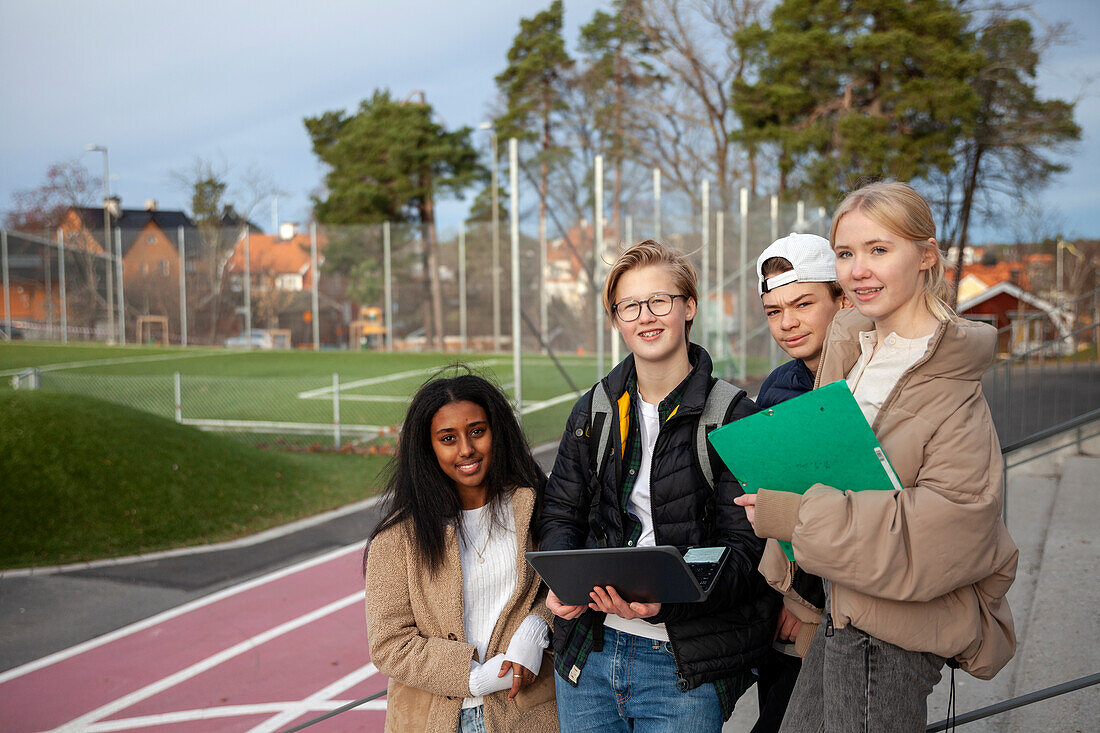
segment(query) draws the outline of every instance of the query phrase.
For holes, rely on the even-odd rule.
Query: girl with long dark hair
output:
[[[529,527],[544,480],[509,404],[499,389],[480,376],[467,374],[427,381],[412,398],[387,481],[388,505],[365,554],[367,626],[371,660],[389,678],[386,731],[462,731],[557,730],[551,664],[541,665],[551,622],[538,577],[526,562],[523,553],[536,548]]]

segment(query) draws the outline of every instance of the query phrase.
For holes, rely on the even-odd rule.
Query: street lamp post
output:
[[[109,204],[110,200],[108,151],[106,147],[94,144],[88,144],[85,149],[92,152],[101,152],[103,156],[104,175],[103,173],[104,193],[103,207],[104,215],[104,251],[107,257],[106,280],[107,295],[108,333],[108,343],[113,344],[115,339],[113,267],[112,244],[110,233],[110,221]]]
[[[491,159],[491,200],[492,288],[493,336],[493,350],[498,352],[501,348],[500,268],[499,218],[498,167],[498,146],[497,133],[492,122],[480,122],[479,129],[490,131]]]

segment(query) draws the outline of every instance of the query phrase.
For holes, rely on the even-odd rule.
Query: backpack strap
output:
[[[588,423],[586,427],[586,446],[588,453],[588,484],[589,496],[588,525],[595,535],[598,546],[605,546],[607,540],[599,533],[598,512],[601,495],[602,475],[611,453],[609,446],[611,432],[613,404],[602,381],[593,387],[590,398]]]
[[[604,385],[601,381],[594,386],[591,396],[587,434],[589,444],[590,466],[597,477],[601,476],[608,456],[608,446],[611,430],[612,403]]]
[[[695,458],[697,465],[709,488],[713,490],[715,483],[715,462],[717,458],[706,437],[711,431],[727,423],[736,404],[746,395],[745,391],[722,379],[716,379],[711,388],[696,427]]]

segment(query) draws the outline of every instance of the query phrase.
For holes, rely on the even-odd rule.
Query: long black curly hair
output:
[[[486,476],[487,501],[495,520],[500,520],[501,499],[518,487],[532,487],[541,498],[545,477],[533,457],[526,439],[509,402],[499,388],[483,377],[472,373],[468,368],[459,366],[467,373],[448,377],[437,376],[424,383],[413,397],[407,412],[394,456],[388,466],[384,493],[387,499],[383,517],[371,535],[371,540],[384,530],[410,520],[416,546],[433,572],[444,559],[446,528],[457,520],[461,507],[459,495],[452,481],[440,468],[431,443],[431,422],[437,411],[446,404],[468,400],[482,407],[487,414],[492,440],[491,460]]]

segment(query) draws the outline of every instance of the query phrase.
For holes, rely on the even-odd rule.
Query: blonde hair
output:
[[[633,269],[656,265],[664,266],[668,270],[679,293],[698,303],[697,278],[696,272],[684,254],[678,250],[661,244],[653,240],[645,240],[626,249],[618,258],[609,271],[602,290],[603,305],[609,318],[613,318],[612,309],[614,293],[620,278],[627,272]],[[693,320],[686,320],[685,336],[689,335]]]
[[[876,182],[862,187],[848,194],[837,208],[832,221],[829,238],[831,246],[836,247],[836,232],[840,221],[849,212],[858,211],[893,234],[909,241],[919,248],[935,254],[934,265],[923,273],[923,291],[925,304],[930,313],[940,321],[953,320],[958,317],[947,303],[948,287],[945,276],[946,260],[935,241],[936,227],[930,206],[910,185],[898,182]]]

